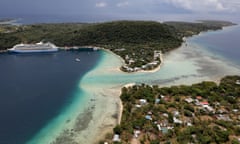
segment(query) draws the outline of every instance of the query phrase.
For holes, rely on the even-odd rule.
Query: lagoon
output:
[[[227,59],[228,55],[217,55],[211,51],[211,47],[206,47],[200,40],[206,36],[212,35],[212,33],[216,33],[216,36],[223,35],[229,32],[235,32],[235,30],[231,31],[227,28],[222,31],[203,33],[199,36],[195,36],[187,39],[187,44],[183,44],[182,47],[164,55],[164,62],[160,70],[154,73],[124,73],[119,70],[119,68],[122,64],[122,59],[109,51],[100,51],[101,55],[101,58],[97,66],[86,74],[79,83],[79,88],[85,91],[86,96],[88,99],[85,103],[87,104],[82,112],[78,109],[79,113],[75,112],[74,107],[67,107],[68,111],[64,116],[70,115],[73,110],[75,114],[72,118],[71,124],[62,124],[62,130],[69,131],[73,130],[72,135],[67,132],[65,134],[59,131],[58,139],[65,140],[70,140],[71,142],[84,143],[93,143],[102,138],[106,132],[111,132],[111,130],[118,122],[116,115],[121,109],[121,103],[119,98],[121,87],[129,83],[135,83],[139,84],[144,83],[153,85],[154,84],[160,85],[161,87],[174,85],[185,84],[189,85],[190,84],[208,80],[219,82],[220,78],[226,75],[236,75],[240,73],[240,67],[233,60],[231,61]],[[75,130],[79,124],[79,119],[83,121],[88,121],[87,126],[79,131],[75,131]],[[49,123],[49,127],[53,125],[59,126],[59,123],[53,123]],[[229,37],[226,37],[224,42],[229,43]],[[84,113],[83,111],[86,111],[90,109],[91,113]],[[234,41],[234,45],[238,45],[238,41]],[[233,29],[240,29],[239,27],[233,27]],[[92,115],[90,119],[88,118],[89,114]],[[215,46],[214,41],[210,41]],[[43,139],[39,139],[40,143],[41,143]],[[50,139],[46,139],[46,141],[51,141]]]
[[[4,86],[0,88],[1,91],[7,89],[6,93],[16,87],[16,92],[21,93],[25,91],[24,87],[28,88],[38,84],[37,88],[28,93],[22,93],[23,97],[17,96],[10,99],[8,103],[13,101],[16,104],[20,103],[17,98],[23,98],[20,100],[33,105],[26,105],[26,109],[30,109],[31,112],[37,115],[31,115],[32,119],[38,119],[38,113],[46,114],[51,111],[51,105],[57,105],[47,119],[33,131],[28,130],[28,143],[36,144],[49,143],[54,141],[58,143],[66,141],[80,143],[93,143],[100,139],[106,132],[110,132],[112,128],[116,125],[121,103],[119,98],[121,87],[129,83],[135,83],[139,84],[144,83],[154,85],[166,86],[184,84],[190,84],[200,82],[206,80],[212,80],[217,81],[222,77],[226,75],[235,75],[240,74],[240,66],[238,56],[240,56],[239,49],[240,42],[234,38],[240,34],[240,26],[235,26],[219,31],[203,33],[199,35],[187,39],[186,43],[179,48],[164,55],[164,61],[160,70],[154,73],[132,73],[130,74],[119,71],[122,61],[122,59],[108,51],[102,50],[91,53],[77,52],[62,52],[51,55],[37,55],[21,56],[19,61],[19,55],[8,55],[6,54],[0,55],[0,67],[7,68],[3,74],[7,77],[1,76],[1,81],[8,82],[10,86]],[[35,97],[41,98],[44,95],[42,102],[36,105],[31,102],[32,98],[37,101]],[[12,115],[16,115],[15,119],[22,125],[22,120],[17,117],[18,112],[12,111]],[[54,87],[43,93],[38,94],[46,87]],[[74,62],[74,59],[80,55],[81,63]],[[7,93],[5,97],[1,96],[1,102],[6,104],[4,98],[11,95]],[[17,131],[16,127],[10,127],[9,131]],[[27,112],[25,118],[28,120],[30,116]],[[11,86],[15,81],[20,82],[13,86]],[[10,133],[9,136],[15,137],[14,133]],[[40,74],[39,79],[33,79]],[[38,112],[34,107],[40,108]],[[36,74],[32,76],[28,73]],[[57,96],[62,94],[62,98]],[[49,105],[44,103],[49,101]],[[45,64],[49,66],[46,69]],[[6,129],[9,128],[6,123]],[[26,74],[25,78],[22,74]],[[12,121],[9,125],[16,121]],[[26,128],[23,132],[27,132]],[[9,110],[6,110],[6,115]],[[52,93],[57,91],[59,93]]]

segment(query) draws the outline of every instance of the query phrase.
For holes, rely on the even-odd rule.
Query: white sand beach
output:
[[[209,52],[201,48],[200,46],[190,42],[189,43],[187,38],[187,45],[184,44],[179,48],[163,55],[164,62],[163,66],[162,64],[156,69],[150,72],[139,72],[128,74],[119,70],[119,67],[123,64],[123,60],[118,56],[117,56],[110,51],[103,50],[101,60],[98,66],[84,76],[79,85],[79,88],[83,90],[86,98],[84,101],[85,103],[84,110],[80,103],[75,102],[77,106],[68,111],[72,115],[67,120],[67,122],[59,126],[59,133],[48,140],[55,140],[56,143],[73,142],[81,144],[86,143],[90,144],[95,143],[104,138],[107,133],[112,132],[112,130],[120,121],[122,109],[122,105],[120,100],[121,88],[124,86],[131,86],[134,84],[139,84],[144,83],[152,85],[156,83],[159,87],[183,84],[189,85],[203,81],[214,81],[219,82],[220,79],[226,75],[235,75],[240,73],[240,67],[238,67],[226,60],[215,56]]]
[[[148,84],[154,84],[162,81],[161,86],[175,85],[182,84],[190,84],[200,82],[206,80],[218,81],[219,79],[227,74],[236,74],[240,72],[238,69],[224,61],[215,58],[208,55],[202,51],[197,51],[200,49],[191,50],[191,47],[186,47],[182,46],[182,47],[165,55],[165,62],[160,71],[153,73],[141,73],[127,74],[123,72],[119,71],[113,73],[113,69],[115,69],[120,66],[122,62],[120,58],[110,53],[106,52],[102,61],[98,68],[88,73],[83,81],[86,79],[86,83],[82,83],[81,86],[84,90],[89,92],[88,96],[90,99],[94,99],[92,103],[94,103],[94,109],[92,109],[91,114],[92,116],[88,123],[87,128],[82,130],[75,134],[75,141],[79,143],[96,143],[103,138],[107,133],[111,132],[115,125],[120,124],[119,118],[121,118],[121,114],[122,108],[119,96],[120,96],[121,89],[124,85],[127,86],[131,86],[137,82],[141,82],[142,79],[145,79]],[[97,80],[100,83],[96,83]],[[111,59],[111,62],[108,60]],[[186,63],[186,59],[188,60]]]

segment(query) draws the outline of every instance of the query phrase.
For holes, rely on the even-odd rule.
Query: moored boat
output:
[[[75,61],[80,62],[80,59],[78,58],[76,58]]]

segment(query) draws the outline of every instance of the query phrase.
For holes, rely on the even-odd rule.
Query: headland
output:
[[[25,43],[35,43],[41,41],[48,41],[53,43],[59,47],[66,49],[70,48],[75,49],[85,47],[101,47],[110,50],[121,57],[125,63],[121,66],[121,70],[125,72],[132,72],[153,70],[160,67],[159,66],[162,62],[160,58],[162,53],[163,54],[181,46],[184,37],[195,35],[203,31],[222,29],[223,26],[230,26],[235,24],[230,22],[218,21],[202,21],[197,23],[177,22],[166,22],[162,23],[151,21],[113,21],[115,22],[110,22],[90,24],[79,23],[47,24],[23,25],[19,26],[0,26],[1,29],[0,34],[0,50],[5,50],[12,47],[17,44],[24,42]]]
[[[119,123],[120,115],[122,108],[119,97],[121,89],[124,85],[130,82],[135,82],[140,83],[145,82],[149,84],[155,84],[161,82],[160,84],[170,85],[184,81],[189,84],[209,79],[209,75],[205,73],[207,75],[200,75],[207,71],[200,73],[201,69],[196,70],[195,63],[190,64],[190,77],[188,73],[183,73],[179,70],[177,71],[181,74],[174,76],[168,73],[170,69],[164,71],[164,67],[176,60],[173,58],[169,58],[175,51],[168,53],[169,51],[182,45],[182,37],[185,36],[184,32],[180,33],[182,36],[177,35],[178,30],[173,26],[169,26],[165,24],[142,22],[141,21],[137,28],[147,25],[150,26],[154,26],[162,32],[162,30],[169,35],[160,35],[164,38],[155,43],[143,42],[145,43],[135,44],[133,40],[127,46],[125,40],[130,37],[125,37],[127,33],[123,35],[118,35],[120,39],[124,39],[123,43],[113,42],[116,37],[109,40],[104,39],[109,36],[117,35],[115,31],[108,35],[110,31],[103,31],[107,28],[112,28],[111,26],[115,24],[122,29],[122,26],[128,28],[129,23],[130,23],[130,29],[135,26],[136,22],[131,23],[131,22],[111,22],[112,23],[101,24],[91,25],[77,24],[77,27],[74,27],[75,24],[61,24],[53,25],[49,24],[39,25],[33,25],[22,27],[19,32],[8,35],[3,34],[3,40],[6,38],[12,38],[13,40],[20,41],[19,38],[20,37],[28,42],[33,29],[37,30],[40,34],[35,37],[31,37],[31,41],[42,39],[41,34],[43,29],[47,29],[51,30],[53,36],[49,35],[49,39],[51,38],[56,44],[64,47],[64,45],[70,46],[79,45],[92,45],[108,49],[121,57],[120,59],[115,55],[105,56],[97,68],[90,72],[84,77],[79,86],[87,93],[88,97],[86,109],[84,109],[82,113],[78,112],[71,120],[66,122],[65,126],[61,127],[58,133],[50,138],[53,143],[75,142],[78,143],[95,143],[104,137],[106,133],[111,133],[112,129]],[[168,49],[161,49],[161,52],[165,53],[167,58],[166,63],[163,67],[164,74],[161,73],[154,76],[157,73],[135,73],[131,74],[123,73],[120,71],[112,71],[120,68],[123,63],[130,64],[125,60],[127,54],[137,59],[133,62],[141,62],[140,67],[152,61],[154,57],[154,50],[160,50],[153,47],[163,47]],[[97,43],[86,41],[95,37],[79,34],[81,31],[90,34],[96,33],[99,34],[105,33],[101,35],[96,36],[103,39],[103,41],[97,39]],[[72,28],[71,34],[76,33],[79,37],[73,37],[69,35],[63,27]],[[26,37],[21,37],[21,30],[28,33]],[[180,65],[176,64],[175,67],[181,68],[186,68],[187,65]],[[185,62],[181,63],[182,57],[177,57],[177,63],[184,64]],[[56,39],[60,34],[56,32],[57,28],[62,31],[61,36]],[[80,38],[84,39],[78,43],[70,43],[70,42],[79,40]],[[172,44],[168,43],[173,40],[177,40],[177,43]],[[158,33],[152,37],[153,39],[159,37]],[[188,52],[188,56],[196,54],[197,53]],[[157,67],[163,62],[162,57]],[[157,44],[161,44],[168,44],[171,46],[164,45],[160,46]],[[135,37],[139,36],[137,33],[133,33]],[[161,75],[162,79],[155,79]],[[221,27],[213,27],[217,29],[221,29]],[[144,51],[139,52],[139,49],[143,49]],[[193,79],[198,79],[195,81],[189,81]],[[107,135],[107,136],[112,138],[111,134]],[[198,25],[205,27],[205,25],[197,24]],[[208,26],[205,30],[210,30]],[[148,70],[152,70],[156,68],[151,68]],[[169,77],[164,77],[165,75],[169,75]],[[148,59],[142,60],[143,57]],[[130,67],[135,68],[132,64]],[[191,33],[195,35],[199,33]],[[203,66],[198,65],[198,68]],[[173,38],[171,34],[175,35]],[[111,43],[108,45],[105,43]]]

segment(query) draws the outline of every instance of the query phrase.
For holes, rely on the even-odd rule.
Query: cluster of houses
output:
[[[189,96],[185,96],[181,98],[181,102],[186,103],[184,104],[190,106],[195,110],[190,112],[193,114],[190,116],[185,116],[183,112],[184,111],[179,110],[175,108],[168,108],[166,113],[157,113],[162,117],[158,120],[156,120],[156,112],[155,114],[151,111],[148,112],[144,115],[143,115],[145,119],[151,121],[152,124],[155,125],[159,132],[159,136],[163,135],[168,133],[169,130],[174,130],[174,126],[177,125],[175,124],[189,127],[193,126],[193,121],[196,117],[195,115],[197,111],[203,111],[204,113],[203,115],[199,115],[201,116],[205,115],[213,120],[216,119],[216,120],[231,121],[233,120],[231,116],[230,115],[231,113],[236,114],[238,120],[240,121],[240,114],[238,109],[234,109],[230,111],[225,108],[218,102],[216,102],[211,105],[209,104],[208,100],[200,96],[193,97]],[[169,102],[173,102],[174,101],[174,97],[160,95],[160,97],[155,99],[155,104],[160,104],[161,101]],[[149,102],[145,99],[138,99],[135,105],[135,108],[140,108],[145,106],[149,104]],[[133,133],[133,137],[134,139],[138,139],[141,135],[143,132],[139,129],[134,129]],[[119,142],[120,140],[120,135],[114,135],[113,141],[115,142]],[[172,118],[173,118],[172,122],[169,121],[169,114],[172,114]]]
[[[218,123],[224,122],[229,123],[236,125],[236,127],[240,127],[240,106],[239,108],[240,101],[238,97],[228,96],[226,100],[224,97],[224,99],[212,101],[204,96],[175,96],[166,96],[159,94],[157,98],[149,100],[143,97],[140,99],[135,99],[132,107],[132,111],[138,110],[143,113],[137,114],[138,118],[140,116],[144,123],[144,125],[142,128],[138,127],[134,127],[132,133],[132,137],[134,142],[139,142],[147,135],[154,138],[161,138],[165,139],[164,135],[169,133],[169,131],[173,131],[179,128],[193,127],[199,121],[205,121],[210,122],[210,125],[217,126],[224,131],[228,128]],[[114,135],[112,140],[115,142],[121,142],[120,135]],[[240,143],[240,136],[234,134],[230,136],[234,138]],[[240,80],[236,80],[233,84],[240,85]],[[236,102],[232,103],[228,98],[232,99]],[[147,127],[147,129],[144,128]]]
[[[210,104],[200,96],[197,96],[196,99],[188,98],[185,99],[186,102],[190,104],[194,104],[194,105],[196,109],[204,111],[206,113],[211,114],[213,119],[221,120],[226,121],[232,121],[231,117],[230,119],[230,114],[233,113],[237,114],[240,111],[237,109],[233,109],[232,112],[221,106],[219,102],[215,102],[214,105],[215,106],[210,106]],[[240,120],[240,115],[239,115],[237,119]],[[217,107],[219,108],[216,108]]]
[[[197,96],[196,99],[192,99],[191,97],[186,98],[185,101],[190,104],[190,103],[194,103],[197,108],[199,109],[213,113],[215,113],[215,112],[214,108],[209,105],[208,101],[204,100],[203,99],[201,96]]]
[[[152,115],[153,117],[153,113],[150,111],[144,116],[146,120],[153,121],[153,125],[154,124],[162,134],[166,134],[168,133],[168,129],[169,130],[175,129],[174,128],[171,123],[170,125],[167,119],[169,116],[167,113],[163,113],[162,116],[166,118],[165,120],[158,121],[154,121],[153,120]],[[146,99],[139,99],[138,102],[139,103],[135,105],[136,108],[140,108],[148,104],[148,103]],[[134,138],[138,138],[140,136],[141,132],[139,129],[135,129],[134,132]],[[156,98],[155,100],[155,104],[159,104],[161,100],[160,98]],[[161,98],[165,100],[168,100],[168,97],[163,96],[162,94],[161,97]]]
[[[201,110],[209,114],[213,114],[213,116],[212,117],[218,120],[231,121],[232,121],[228,113],[230,112],[221,110],[216,110],[215,107],[210,105],[208,101],[200,96],[196,96],[196,98],[186,97],[185,97],[184,101],[190,105],[191,105],[195,108],[193,109]],[[174,124],[178,124],[186,126],[193,126],[192,122],[194,117],[195,117],[195,113],[193,111],[192,116],[193,117],[183,117],[178,110],[173,110],[171,112],[173,116],[173,122]],[[169,124],[167,118],[170,116],[166,113],[164,113],[161,115],[167,119],[157,122],[158,121],[152,122],[157,126],[158,130],[162,132],[162,134],[166,134],[169,130],[175,129],[174,128],[173,124]],[[140,108],[143,106],[148,104],[147,100],[145,99],[139,99],[139,103],[135,105],[136,108]],[[162,100],[166,101],[170,101],[171,98],[170,97],[166,97],[162,95],[161,94],[161,99],[157,98],[156,100],[155,98],[155,104],[157,104]],[[153,121],[152,114],[153,113],[149,112],[144,116],[146,120],[148,120]],[[137,138],[141,132],[142,131],[136,130],[134,132],[134,137]],[[236,109],[231,110],[236,113],[238,113],[238,111],[240,110]],[[238,118],[239,118],[240,121],[240,115]]]
[[[131,58],[127,55],[125,57],[125,61],[126,61],[129,63],[123,66],[122,67],[123,70],[127,72],[135,72],[143,70],[147,70],[155,68],[161,63],[161,53],[162,55],[161,51],[154,51],[154,56],[153,60],[154,59],[153,61],[141,66],[142,67],[137,67],[131,68],[130,65],[136,62],[135,61],[135,60]]]

